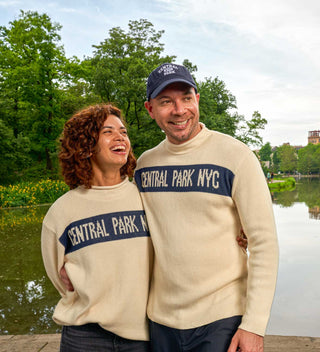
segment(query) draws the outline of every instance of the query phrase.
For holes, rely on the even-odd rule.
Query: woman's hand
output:
[[[247,238],[243,230],[241,228],[241,231],[239,237],[238,235],[236,239],[237,241],[239,246],[243,248],[246,251],[247,250],[248,242]]]

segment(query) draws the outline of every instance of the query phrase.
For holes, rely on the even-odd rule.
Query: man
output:
[[[141,193],[146,212],[155,252],[154,269],[148,304],[148,315],[150,319],[150,334],[154,352],[176,352],[180,351],[197,352],[263,352],[263,338],[268,320],[275,289],[278,261],[278,246],[270,194],[262,170],[256,157],[247,146],[229,136],[209,130],[199,122],[199,96],[196,85],[189,71],[183,66],[169,63],[161,65],[151,73],[148,79],[146,109],[166,135],[166,139],[154,148],[146,152],[139,158],[135,176],[135,181]],[[249,258],[235,241],[242,227],[248,238]]]

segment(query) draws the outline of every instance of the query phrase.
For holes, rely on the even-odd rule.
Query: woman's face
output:
[[[126,164],[128,156],[130,149],[130,140],[129,140],[126,128],[118,117],[114,115],[109,115],[105,121],[101,129],[99,134],[99,138],[98,142],[96,146],[96,153],[92,157],[93,167],[97,167],[101,172],[107,172],[111,170],[115,171],[119,170],[119,173],[121,167]]]

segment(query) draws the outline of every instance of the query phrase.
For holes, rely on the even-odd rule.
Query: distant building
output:
[[[308,145],[309,143],[316,144],[320,144],[320,130],[317,130],[313,131],[309,131],[308,134]]]

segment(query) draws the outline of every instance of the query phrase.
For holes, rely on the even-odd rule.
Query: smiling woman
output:
[[[99,159],[99,155],[103,154],[105,149],[104,144],[107,139],[111,144],[111,139],[118,133],[126,138],[120,138],[126,141],[119,144],[119,137],[117,141],[113,141],[112,147],[118,146],[125,147],[127,157],[121,161],[122,164],[118,171],[121,177],[127,175],[131,177],[133,173],[136,163],[133,153],[130,147],[130,142],[128,138],[120,110],[114,106],[110,105],[99,105],[91,106],[82,110],[73,116],[70,120],[66,122],[63,134],[61,140],[61,147],[59,155],[59,159],[63,175],[68,186],[72,189],[82,185],[88,188],[94,183],[93,178],[97,176],[96,172],[100,172],[99,168],[96,164],[96,160]],[[107,163],[99,166],[107,167]],[[113,137],[105,137],[109,135]],[[95,168],[95,174],[93,168]]]
[[[67,121],[61,139],[61,147],[59,158],[65,180],[71,190],[58,199],[50,208],[43,221],[41,241],[43,260],[47,274],[61,296],[53,315],[53,319],[57,324],[62,325],[61,352],[102,351],[114,351],[114,344],[120,347],[119,351],[149,351],[149,336],[147,326],[146,312],[152,255],[152,248],[144,211],[137,188],[128,180],[133,173],[135,162],[127,132],[119,109],[111,105],[95,105],[80,111]]]
[[[128,155],[130,151],[130,141],[127,134],[127,131],[120,118],[112,114],[107,117],[99,133],[99,139],[93,154],[92,153],[91,161],[93,173],[93,183],[100,186],[107,185],[113,185],[121,182],[120,168],[127,163]]]

